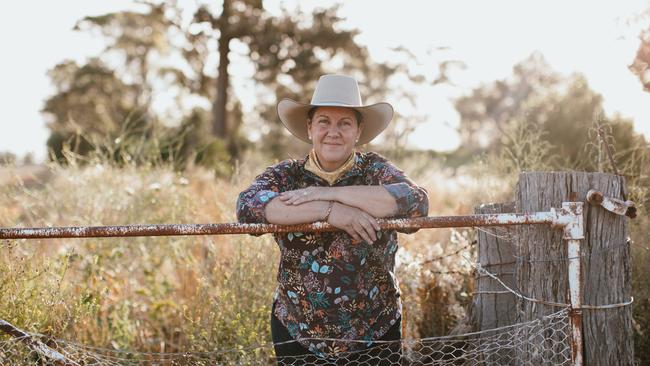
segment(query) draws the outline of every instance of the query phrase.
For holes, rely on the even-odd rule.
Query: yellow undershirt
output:
[[[324,170],[320,164],[318,159],[314,150],[312,149],[309,154],[309,158],[305,165],[305,169],[311,172],[320,177],[326,181],[331,185],[335,183],[342,175],[351,169],[354,164],[355,158],[354,160],[355,155],[354,152],[352,153],[345,163],[335,170],[330,172]]]

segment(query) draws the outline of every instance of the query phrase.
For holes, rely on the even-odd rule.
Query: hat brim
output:
[[[318,105],[300,103],[288,98],[283,98],[277,105],[277,112],[280,119],[284,125],[293,135],[306,142],[312,144],[308,137],[307,126],[308,111],[313,107],[326,106],[334,106],[354,109],[361,113],[364,124],[362,132],[356,145],[359,146],[370,142],[386,128],[392,119],[394,111],[392,106],[388,103],[382,102],[366,106],[353,106],[337,104],[316,104]]]

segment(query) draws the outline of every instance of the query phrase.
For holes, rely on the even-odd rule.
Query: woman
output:
[[[394,269],[397,235],[394,230],[381,231],[376,219],[388,217],[413,217],[426,216],[428,212],[428,199],[426,191],[416,185],[399,170],[379,154],[355,152],[355,146],[366,144],[384,130],[392,118],[393,108],[386,102],[363,107],[356,79],[341,75],[325,75],[320,78],[310,104],[301,104],[289,99],[281,100],[277,107],[280,119],[292,134],[314,146],[308,156],[299,160],[286,160],[268,168],[239,197],[237,204],[238,221],[248,223],[297,224],[324,221],[342,230],[330,233],[302,233],[274,234],[281,252],[277,289],[275,293],[271,323],[272,334],[278,360],[290,356],[310,356],[313,362],[346,354],[344,361],[363,361],[363,357],[377,356],[381,342],[401,340],[401,309],[400,294]],[[394,342],[387,355],[399,356],[399,342]]]

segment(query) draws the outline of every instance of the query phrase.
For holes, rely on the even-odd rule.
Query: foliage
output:
[[[484,150],[494,150],[505,130],[515,120],[526,116],[526,101],[540,97],[559,86],[560,76],[552,71],[541,54],[535,53],[529,57],[513,67],[513,74],[509,78],[482,85],[475,89],[468,95],[458,98],[455,102],[455,107],[460,115],[460,125],[459,129],[463,148],[473,152]]]
[[[650,92],[650,25],[645,29],[643,29],[639,35],[640,44],[636,54],[629,68],[639,79],[645,91]],[[650,9],[647,9],[643,15],[647,19],[650,15]]]
[[[62,164],[73,162],[74,164],[99,162],[110,163],[120,166],[126,164],[151,165],[171,165],[177,170],[184,170],[189,165],[198,164],[213,170],[218,177],[228,175],[232,172],[232,168],[228,161],[228,152],[222,143],[205,132],[206,127],[205,119],[201,110],[195,110],[177,127],[166,127],[155,123],[128,119],[120,126],[120,130],[112,133],[110,137],[101,135],[77,131],[67,136],[60,133],[53,133],[48,141],[53,159]]]
[[[176,129],[187,133],[188,139],[176,143],[197,154],[183,153],[185,160],[180,166],[186,166],[194,154],[202,156],[194,163],[226,166],[251,145],[248,140],[252,128],[255,136],[272,142],[263,146],[276,158],[285,157],[287,153],[304,152],[305,147],[288,137],[278,120],[274,106],[278,99],[289,97],[304,102],[321,74],[332,72],[354,74],[360,81],[363,95],[370,102],[377,101],[388,94],[388,80],[397,73],[408,74],[408,69],[402,64],[380,64],[372,61],[366,48],[355,41],[358,30],[343,28],[337,7],[317,9],[309,15],[298,8],[291,11],[283,8],[279,14],[273,14],[257,0],[224,0],[220,7],[212,3],[197,3],[195,9],[179,7],[175,2],[141,2],[142,11],[124,11],[82,18],[76,25],[76,30],[98,34],[106,43],[106,48],[98,56],[81,65],[66,60],[51,70],[50,76],[55,86],[55,93],[47,100],[43,111],[50,120],[48,124],[51,134],[48,144],[54,158],[63,161],[63,151],[67,149],[84,156],[116,141],[127,127],[136,140],[139,133],[144,138],[153,130],[173,134]],[[252,84],[257,93],[253,113],[244,117],[242,103],[231,86],[232,82]],[[239,64],[250,64],[254,71],[250,78],[233,80],[228,67],[231,58]],[[165,104],[165,110],[161,110],[161,95],[173,96],[173,102]],[[423,82],[423,76],[409,75],[411,82]],[[168,156],[170,151],[160,151],[159,155]],[[399,95],[409,95],[408,91],[402,90]]]
[[[12,153],[7,151],[8,152],[0,152],[0,166],[5,165],[13,165],[15,164],[17,159],[16,155]]]
[[[510,78],[483,85],[473,90],[469,95],[459,98],[455,104],[461,118],[459,130],[464,143],[454,155],[468,158],[476,154],[486,153],[493,154],[509,167],[503,168],[512,172],[525,170],[572,169],[591,171],[604,171],[607,160],[603,146],[595,132],[600,125],[608,130],[608,143],[620,165],[637,164],[632,170],[640,171],[639,160],[634,158],[635,151],[646,144],[644,137],[634,132],[632,121],[617,116],[611,117],[605,116],[602,105],[602,97],[591,90],[584,76],[579,74],[563,77],[551,69],[539,54],[535,54],[514,67],[513,74]]]
[[[0,317],[26,328],[100,346],[160,351],[161,341],[166,352],[192,350],[208,350],[218,344],[226,348],[263,341],[268,327],[269,297],[273,289],[273,266],[258,266],[259,262],[275,256],[269,239],[189,237],[185,238],[116,240],[111,239],[57,240],[48,243],[8,241],[2,243],[0,280],[5,294],[0,301]],[[232,220],[232,198],[239,187],[225,182],[214,186],[212,174],[200,173],[190,179],[173,171],[169,165],[149,168],[132,165],[117,167],[109,164],[81,165],[71,163],[67,166],[53,166],[53,179],[36,190],[17,185],[4,186],[0,196],[3,203],[2,226],[42,226],[52,222],[56,225],[154,223],[220,221]],[[251,246],[259,248],[256,252],[243,249]]]
[[[83,18],[76,25],[76,30],[99,31],[109,42],[100,57],[91,58],[87,63],[80,66],[71,61],[61,62],[48,73],[57,91],[46,101],[43,111],[50,120],[47,127],[52,131],[47,144],[53,158],[64,163],[67,159],[65,155],[71,153],[81,156],[88,156],[97,153],[110,156],[117,162],[134,161],[139,163],[163,160],[175,154],[179,145],[186,145],[190,142],[181,140],[192,124],[179,123],[180,127],[172,128],[164,126],[152,110],[153,86],[153,73],[156,68],[156,60],[168,53],[170,46],[167,34],[173,23],[168,19],[165,6],[149,4],[148,12],[123,12]],[[207,141],[196,142],[195,148],[207,145]],[[121,65],[111,65],[116,60],[123,60]],[[174,159],[182,165],[187,162]]]
[[[98,59],[93,59],[88,64],[81,67],[70,61],[57,65],[49,74],[58,93],[47,100],[43,109],[52,119],[48,126],[52,132],[47,143],[50,150],[59,161],[63,158],[64,145],[72,143],[74,152],[81,155],[86,155],[93,150],[93,146],[99,143],[98,139],[114,140],[123,132],[130,129],[140,131],[147,122],[140,113],[136,112],[134,101],[137,97],[137,92],[133,87],[122,82],[111,70],[106,67]]]

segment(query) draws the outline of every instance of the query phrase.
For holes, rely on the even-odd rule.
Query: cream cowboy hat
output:
[[[308,139],[307,124],[308,112],[311,108],[321,106],[332,106],[353,108],[360,113],[365,124],[357,145],[362,145],[371,141],[387,127],[393,116],[393,107],[388,103],[382,102],[367,106],[362,105],[358,84],[354,78],[343,75],[332,74],[320,76],[310,104],[303,104],[288,98],[282,99],[277,105],[277,112],[280,119],[285,126],[293,135],[310,144],[312,142]]]

